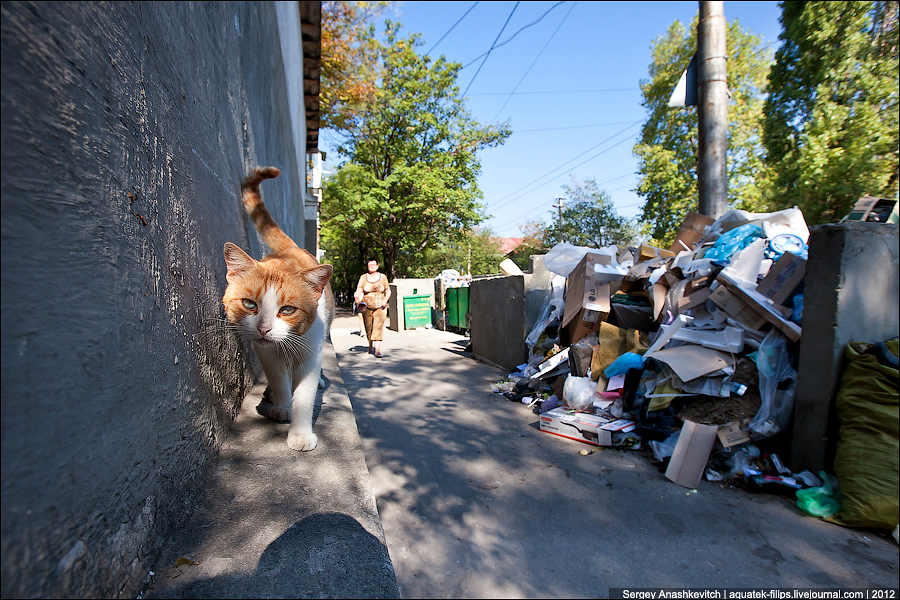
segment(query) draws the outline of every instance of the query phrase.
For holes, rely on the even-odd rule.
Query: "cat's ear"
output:
[[[226,279],[230,281],[233,277],[242,273],[254,267],[256,261],[234,243],[226,242],[224,246],[224,254],[227,270]]]
[[[321,294],[328,282],[332,274],[333,268],[331,264],[325,264],[304,271],[302,275],[303,279],[307,283],[319,294]]]

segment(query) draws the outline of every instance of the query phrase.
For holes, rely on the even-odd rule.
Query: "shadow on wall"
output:
[[[297,521],[265,549],[254,572],[250,574],[225,574],[191,583],[166,591],[170,597],[185,598],[241,597],[329,597],[334,598],[377,597],[395,585],[395,578],[386,547],[375,537],[366,531],[357,520],[343,513],[318,513]]]

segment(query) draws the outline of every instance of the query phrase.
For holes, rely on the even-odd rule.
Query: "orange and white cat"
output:
[[[242,183],[242,200],[244,207],[271,252],[261,260],[255,260],[234,243],[225,243],[224,248],[228,284],[223,297],[226,316],[244,338],[249,339],[259,357],[268,380],[268,388],[256,410],[262,415],[278,422],[290,422],[287,444],[292,450],[309,451],[315,448],[318,440],[312,428],[313,407],[321,374],[321,353],[334,313],[334,300],[329,282],[332,272],[332,265],[322,265],[308,252],[300,247],[277,226],[262,201],[259,186],[262,181],[279,175],[281,171],[273,166],[255,169]]]

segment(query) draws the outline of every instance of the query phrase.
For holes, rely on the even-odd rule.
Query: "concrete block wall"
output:
[[[834,411],[834,398],[839,386],[843,349],[850,341],[873,343],[898,336],[900,303],[898,299],[898,225],[853,222],[818,226],[811,230],[804,288],[803,332],[800,343],[797,389],[795,400],[791,468],[797,471],[805,469],[831,469],[837,426]]]
[[[526,360],[527,354],[525,343],[525,275],[474,278],[470,285],[470,303],[471,327],[470,334],[473,354],[477,359],[502,368],[511,370]]]
[[[286,63],[297,64],[299,21],[296,2],[277,8],[271,3],[61,3],[3,2],[2,7],[2,379],[2,597],[135,597],[155,552],[170,531],[183,525],[253,373],[249,349],[221,327],[221,297],[226,283],[222,244],[233,240],[259,258],[264,249],[241,208],[238,182],[252,165],[279,165],[282,177],[262,184],[266,202],[278,223],[303,245],[304,142],[303,97],[291,99],[291,88],[302,90],[302,72],[286,72]]]

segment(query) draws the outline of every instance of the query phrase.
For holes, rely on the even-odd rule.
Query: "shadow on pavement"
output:
[[[175,586],[166,591],[173,598],[196,598],[231,597],[238,598],[315,597],[328,598],[387,597],[383,594],[394,586],[394,574],[386,547],[375,537],[366,531],[356,519],[341,513],[318,513],[299,520],[265,548],[254,572],[248,574],[228,573],[189,582],[180,587]],[[227,568],[227,560],[221,565]]]
[[[448,347],[454,343],[446,332],[416,332],[386,337],[387,359],[376,367],[345,348],[353,339],[334,329],[336,351],[364,443],[378,507],[403,595],[414,597],[485,597],[604,596],[610,587],[626,586],[851,587],[861,581],[874,585],[895,581],[897,557],[891,543],[877,538],[858,548],[854,543],[861,534],[803,516],[783,498],[742,492],[705,481],[695,493],[671,483],[641,453],[600,448],[587,458],[578,455],[585,446],[540,433],[535,414],[490,392],[491,385],[507,375]]]

